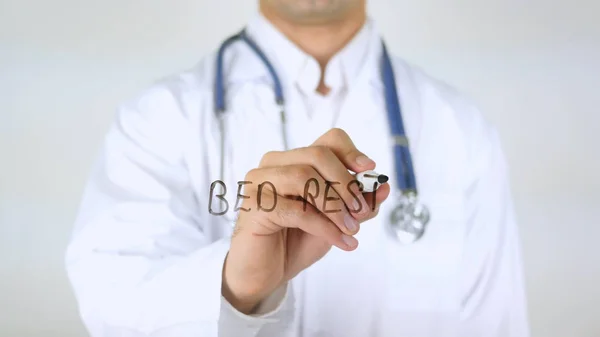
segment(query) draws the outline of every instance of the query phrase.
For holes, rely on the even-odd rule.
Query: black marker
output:
[[[356,180],[360,183],[363,192],[367,193],[375,191],[373,190],[374,185],[377,190],[382,184],[386,183],[389,179],[389,177],[371,170],[366,171],[355,174]]]

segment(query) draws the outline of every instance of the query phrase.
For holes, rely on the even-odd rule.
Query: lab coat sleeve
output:
[[[474,179],[469,182],[467,201],[468,208],[467,212],[468,222],[462,272],[462,307],[461,316],[462,326],[460,336],[471,337],[529,337],[529,331],[519,235],[513,202],[510,189],[508,168],[498,135],[493,127],[481,124],[478,129],[480,137],[469,138],[469,143],[475,148],[471,167]]]
[[[292,298],[293,294],[290,290],[291,284],[282,286],[260,304],[254,314],[250,315],[246,315],[241,313],[231,305],[222,297],[222,307],[220,321],[220,333],[224,336],[244,336],[277,337],[289,336],[294,327],[293,322],[293,306],[294,302]]]
[[[197,141],[175,95],[168,88],[155,88],[138,99],[120,106],[115,121],[106,137],[86,187],[72,238],[66,253],[67,273],[74,290],[82,319],[91,336],[163,336],[236,337],[255,336],[264,325],[281,321],[292,300],[289,287],[274,296],[275,302],[255,316],[241,315],[221,297],[222,266],[229,248],[229,239],[215,234],[202,220],[197,198],[193,190],[186,162],[186,153],[190,143]]]

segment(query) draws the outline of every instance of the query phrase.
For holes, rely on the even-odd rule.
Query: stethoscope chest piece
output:
[[[390,213],[390,228],[399,243],[406,245],[416,242],[422,237],[426,230],[430,219],[430,213],[428,208],[420,202],[415,193],[405,193],[400,196],[398,204]]]

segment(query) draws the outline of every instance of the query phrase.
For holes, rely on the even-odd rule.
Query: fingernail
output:
[[[370,206],[369,205],[362,194],[361,195],[360,197],[361,201],[362,207],[360,212],[357,214],[361,215],[365,215],[368,214],[370,210]]]
[[[360,215],[363,215],[367,213],[369,207],[362,193],[358,193],[357,196],[358,200],[355,199],[353,202],[353,210],[352,208],[353,213],[356,213]]]
[[[356,158],[356,163],[360,166],[368,166],[374,164],[374,161],[364,155],[361,155]]]
[[[350,248],[355,248],[358,244],[358,242],[354,237],[343,234],[342,237],[343,242]]]
[[[350,214],[346,214],[344,218],[344,222],[347,229],[351,232],[355,232],[358,228],[358,223]]]
[[[357,200],[355,199],[353,202],[353,206],[352,211],[358,213],[359,211],[359,210],[361,203]]]

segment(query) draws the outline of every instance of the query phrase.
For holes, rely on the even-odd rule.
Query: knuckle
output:
[[[263,155],[260,161],[259,166],[263,166],[269,163],[275,155],[276,156],[279,152],[277,151],[269,151]]]
[[[273,168],[273,175],[277,177],[287,177],[289,174],[289,168],[285,166],[280,166]]]
[[[329,132],[330,135],[334,137],[341,137],[345,138],[349,136],[347,134],[343,129],[339,128],[332,128]]]
[[[307,165],[300,165],[294,168],[294,176],[297,180],[303,184],[307,181],[313,177],[313,171],[314,171],[312,167]]]
[[[331,155],[332,153],[330,149],[324,146],[314,146],[311,150],[311,156],[316,163],[321,162],[328,159]]]
[[[247,181],[255,181],[261,174],[261,169],[255,168],[247,172],[245,179]]]

